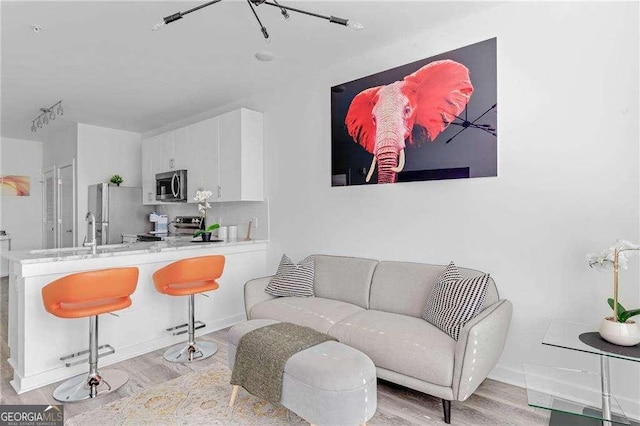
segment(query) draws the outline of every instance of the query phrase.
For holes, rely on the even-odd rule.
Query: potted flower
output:
[[[212,231],[219,228],[219,224],[216,223],[206,227],[206,210],[212,207],[207,200],[213,195],[211,191],[202,190],[198,190],[195,195],[194,200],[198,202],[198,208],[199,212],[202,217],[200,229],[196,231],[193,235],[194,239],[200,235],[203,241],[210,241]]]
[[[640,325],[630,318],[640,314],[640,309],[626,310],[618,301],[618,275],[620,267],[627,269],[627,257],[631,252],[640,250],[640,245],[635,244],[624,240],[617,240],[615,244],[599,253],[594,253],[587,256],[590,265],[588,266],[603,270],[612,268],[614,273],[613,288],[613,298],[609,298],[608,303],[613,311],[613,316],[604,318],[601,323],[599,332],[602,338],[612,343],[623,346],[632,346],[640,343]]]
[[[114,184],[118,186],[120,186],[120,185],[124,180],[120,175],[116,174],[112,176],[111,177],[109,182]]]

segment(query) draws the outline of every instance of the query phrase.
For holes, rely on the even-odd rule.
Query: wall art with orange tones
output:
[[[0,176],[0,195],[5,196],[30,196],[30,176],[22,176],[8,175],[6,176]]]

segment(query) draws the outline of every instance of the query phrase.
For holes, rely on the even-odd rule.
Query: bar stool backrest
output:
[[[186,259],[174,262],[156,271],[153,275],[154,285],[157,291],[161,293],[165,293],[170,285],[201,282],[214,281],[221,277],[225,263],[225,257],[222,255],[211,255]]]
[[[62,317],[80,317],[97,315],[126,307],[132,304],[130,297],[135,291],[137,286],[139,271],[137,267],[127,267],[123,268],[114,268],[71,274],[54,281],[42,288],[42,296],[45,309],[54,315]]]

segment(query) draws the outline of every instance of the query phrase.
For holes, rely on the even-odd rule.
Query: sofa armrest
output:
[[[503,351],[512,315],[512,305],[510,301],[503,299],[486,308],[478,315],[466,324],[461,331],[455,350],[453,385],[453,393],[455,400],[464,401],[473,393],[496,365]]]
[[[274,299],[277,297],[269,294],[264,291],[273,276],[268,276],[266,277],[257,278],[247,282],[244,287],[244,294],[245,310],[247,319],[251,319],[250,315],[252,307],[258,303]]]

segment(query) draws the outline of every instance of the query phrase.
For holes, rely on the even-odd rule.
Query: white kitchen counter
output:
[[[139,279],[136,291],[132,296],[132,306],[116,313],[120,316],[100,315],[99,344],[111,344],[116,350],[115,354],[100,358],[99,365],[103,367],[126,359],[186,340],[186,335],[173,336],[165,329],[187,322],[188,297],[172,297],[156,292],[151,275],[158,269],[179,259],[222,253],[226,258],[225,270],[219,280],[220,288],[204,297],[196,297],[196,319],[206,323],[206,327],[197,331],[198,335],[225,328],[245,319],[243,293],[244,283],[253,278],[266,275],[266,252],[268,245],[267,240],[231,243],[195,243],[183,240],[170,242],[148,242],[106,246],[95,255],[84,249],[17,251],[6,254],[9,261],[9,331],[10,363],[14,369],[14,379],[10,382],[18,394],[88,371],[88,363],[66,368],[59,358],[65,355],[87,349],[88,339],[88,319],[66,319],[58,318],[46,312],[42,304],[41,291],[45,285],[68,274],[106,268],[133,266],[139,267]]]

